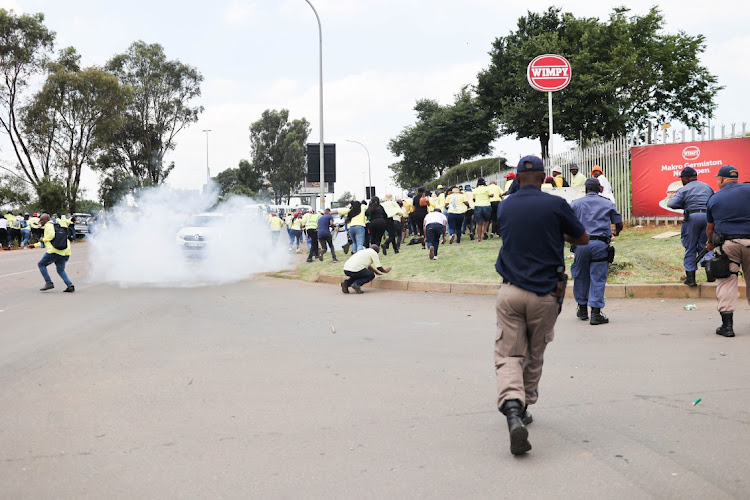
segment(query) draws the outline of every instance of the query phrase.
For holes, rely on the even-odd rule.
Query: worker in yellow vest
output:
[[[492,180],[488,186],[490,194],[491,209],[490,232],[490,238],[497,234],[499,237],[499,231],[497,225],[497,210],[502,197],[502,189],[498,186],[496,181]]]
[[[309,250],[307,261],[308,263],[312,262],[313,257],[317,258],[322,261],[323,257],[318,248],[318,238],[317,234],[318,224],[318,220],[321,214],[311,211],[304,215],[301,222],[302,228],[306,233],[308,238]]]
[[[61,234],[56,231],[55,224],[52,223],[49,215],[45,213],[40,218],[40,223],[44,229],[44,233],[40,241],[27,247],[29,249],[41,247],[44,242],[46,253],[38,263],[38,267],[45,281],[45,286],[39,290],[44,291],[53,289],[54,285],[47,270],[48,265],[55,263],[58,275],[63,279],[67,287],[63,292],[74,292],[75,288],[65,271],[65,267],[71,254],[71,244],[65,234]]]

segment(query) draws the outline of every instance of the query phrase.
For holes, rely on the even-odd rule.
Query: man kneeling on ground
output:
[[[340,283],[343,293],[349,293],[349,286],[353,287],[358,294],[363,293],[361,287],[375,278],[375,275],[382,275],[391,271],[392,267],[383,268],[378,255],[380,248],[378,245],[372,245],[368,248],[360,251],[352,255],[346,262],[344,266],[344,272],[348,278]]]

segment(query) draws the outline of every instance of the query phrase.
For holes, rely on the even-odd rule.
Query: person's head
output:
[[[28,220],[30,216],[30,214],[29,213],[25,213],[24,216],[25,219]]]
[[[545,179],[544,165],[540,157],[529,155],[521,158],[519,161],[517,168],[517,179],[520,186],[529,185],[534,185],[540,188]]]
[[[46,213],[42,213],[42,214],[40,217],[40,222],[39,220],[40,225],[44,225],[45,224],[51,220],[50,215]]]
[[[595,178],[590,178],[585,181],[585,192],[587,193],[591,192],[600,193],[603,189],[599,181]]]
[[[722,188],[727,185],[739,182],[738,181],[739,174],[737,168],[731,165],[723,165],[720,169],[717,175],[716,175],[719,187]]]
[[[557,166],[556,166],[554,167],[553,167],[551,172],[553,177],[556,177],[561,175],[562,171],[561,167]]]
[[[371,246],[370,244],[370,249],[374,250],[377,253],[381,252],[380,251],[380,247],[378,245],[374,244],[372,244]]]
[[[553,185],[552,184],[554,183],[554,178],[551,176],[547,176],[545,179],[544,183]]]
[[[497,185],[497,184],[496,180],[492,180],[491,182],[490,180],[490,185]]]
[[[511,180],[516,178],[516,174],[512,172],[510,172],[505,175],[506,180],[507,179],[511,179]]]
[[[681,171],[680,176],[683,185],[685,185],[692,181],[697,180],[697,172],[694,168],[690,167],[686,167]]]
[[[361,203],[355,200],[351,202],[350,206],[350,210],[346,216],[346,221],[347,223],[351,222],[352,218],[353,218],[361,213]]]
[[[425,188],[423,187],[419,187],[417,190],[418,195],[424,194],[425,192]]]
[[[483,178],[479,178],[477,181],[477,186],[486,186],[486,183],[484,179]]]
[[[325,210],[325,214],[331,214],[331,210],[330,208],[326,208]]]
[[[457,187],[453,187],[451,191],[451,192],[456,194],[460,193],[460,189]]]
[[[569,167],[569,169],[572,175],[577,175],[579,171],[579,168],[577,164],[576,163],[572,163]]]
[[[393,200],[393,195],[389,193],[385,195],[385,199],[390,201]]]
[[[601,168],[599,165],[595,165],[592,169],[592,176],[596,178],[603,174],[602,166]]]

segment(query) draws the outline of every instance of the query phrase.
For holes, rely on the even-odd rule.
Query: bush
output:
[[[439,178],[426,184],[426,189],[431,190],[435,189],[438,185],[442,185],[446,186],[457,185],[466,181],[475,179],[482,176],[503,171],[509,169],[505,158],[500,157],[496,158],[487,158],[459,164],[454,166],[449,169]]]

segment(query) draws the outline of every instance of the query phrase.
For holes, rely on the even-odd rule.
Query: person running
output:
[[[370,226],[370,244],[380,246],[382,238],[385,233],[387,225],[386,219],[388,219],[388,217],[385,210],[380,203],[379,197],[375,196],[370,200],[370,204],[366,212],[367,217],[369,218]],[[382,249],[385,256],[386,254],[386,249]]]
[[[468,210],[469,204],[465,199],[465,195],[461,193],[459,187],[453,187],[450,194],[446,198],[447,217],[450,239],[450,244],[453,244],[455,240],[460,245],[462,233],[462,225],[464,221],[466,211]]]
[[[424,231],[429,251],[429,256],[430,260],[438,260],[438,251],[441,237],[442,235],[442,242],[446,243],[446,233],[447,219],[440,209],[436,208],[426,216],[423,222],[424,226]]]
[[[45,280],[45,286],[39,291],[46,291],[54,288],[54,284],[51,279],[47,270],[47,266],[54,263],[58,274],[67,286],[64,292],[74,293],[76,289],[66,273],[65,268],[71,254],[71,244],[67,236],[67,230],[61,235],[57,233],[55,225],[50,220],[50,216],[44,212],[40,218],[40,223],[44,229],[44,233],[40,241],[26,248],[31,249],[41,247],[44,242],[46,253],[38,263],[38,267],[42,276]],[[63,249],[57,247],[64,247]]]
[[[351,247],[352,254],[364,249],[366,220],[365,213],[362,209],[361,202],[355,200],[351,202],[350,207],[338,209],[337,213],[345,216],[345,222],[348,227],[349,236],[352,242]]]
[[[393,194],[386,194],[386,200],[381,204],[387,215],[386,224],[386,231],[388,235],[383,247],[383,252],[386,256],[389,245],[393,244],[394,253],[399,253],[399,249],[401,240],[401,218],[404,213],[401,207],[393,198]]]
[[[344,273],[348,278],[340,283],[343,293],[348,294],[350,285],[359,294],[363,293],[361,287],[374,279],[376,275],[387,274],[393,269],[390,267],[384,268],[380,262],[378,255],[380,248],[376,245],[371,245],[369,248],[361,250],[355,253],[348,259],[344,265]]]
[[[298,212],[292,215],[291,223],[289,224],[291,236],[290,241],[290,247],[289,249],[291,253],[296,241],[296,253],[300,253],[300,245],[302,237],[302,229],[301,214]]]
[[[483,178],[478,178],[477,185],[473,192],[473,198],[475,203],[474,212],[474,216],[477,226],[478,243],[482,241],[482,238],[487,239],[491,214],[490,191]]]
[[[333,237],[331,231],[331,227],[333,224],[333,216],[330,209],[326,208],[323,216],[318,219],[318,240],[320,243],[322,248],[320,256],[320,260],[323,261],[323,254],[327,252],[327,247],[330,247],[331,254],[333,262],[338,262],[334,248]]]
[[[322,255],[319,250],[317,233],[318,235],[318,220],[321,215],[316,212],[311,211],[303,217],[301,222],[302,224],[302,228],[306,233],[308,239],[309,253],[306,262],[311,263],[313,258],[317,258],[322,261],[323,259]]]
[[[422,238],[422,249],[426,249],[424,238],[424,220],[428,212],[429,204],[429,197],[426,193],[424,187],[419,187],[417,194],[414,198],[413,204],[414,208],[413,215],[413,220],[417,231]]]

